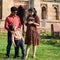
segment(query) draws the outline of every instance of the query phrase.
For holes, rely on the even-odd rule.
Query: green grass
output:
[[[37,47],[36,58],[34,59],[32,57],[32,45],[31,47],[28,59],[27,60],[60,60],[60,47],[58,46],[45,43],[41,42],[39,46]],[[21,60],[21,57],[19,58],[13,59],[14,53],[14,49],[13,44],[11,48],[10,58],[6,59],[4,57],[6,52],[7,40],[7,34],[5,33],[0,33],[0,60]],[[26,49],[26,44],[25,46],[25,51]],[[20,54],[21,56],[21,51],[20,50]]]

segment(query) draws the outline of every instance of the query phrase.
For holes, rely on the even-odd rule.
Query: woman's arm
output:
[[[38,15],[37,17],[36,15],[34,24],[37,26],[41,25],[40,24],[40,21]]]

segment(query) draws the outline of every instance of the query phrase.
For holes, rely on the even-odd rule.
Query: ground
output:
[[[60,45],[59,46],[58,45],[51,45],[51,44],[43,43],[43,42],[40,42],[40,45],[37,47],[36,58],[35,59],[34,58],[32,58],[32,46],[31,46],[30,53],[29,53],[29,56],[27,60],[60,60]],[[7,59],[4,58],[6,52],[6,46],[7,46],[7,36],[6,36],[6,33],[0,33],[0,60],[21,60],[21,57],[15,59],[13,59],[13,56],[14,56],[14,47],[13,47],[13,44],[11,48],[10,58]],[[20,51],[20,56],[21,56],[21,51]],[[26,49],[26,45],[25,45],[25,49]],[[41,41],[41,40],[40,40]]]

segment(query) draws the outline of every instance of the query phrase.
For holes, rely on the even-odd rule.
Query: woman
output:
[[[36,9],[35,11],[34,8],[30,8],[28,11],[29,15],[28,14],[27,21],[25,23],[27,27],[26,34],[25,43],[27,44],[26,51],[26,57],[27,59],[30,48],[31,43],[33,46],[33,58],[35,58],[36,48],[37,45],[39,45],[39,41],[38,37],[37,26],[41,25],[40,24],[39,18],[38,17],[36,13]]]

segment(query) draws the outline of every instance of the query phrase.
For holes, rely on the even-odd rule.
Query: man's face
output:
[[[13,11],[12,14],[15,15],[17,14],[17,11]]]

